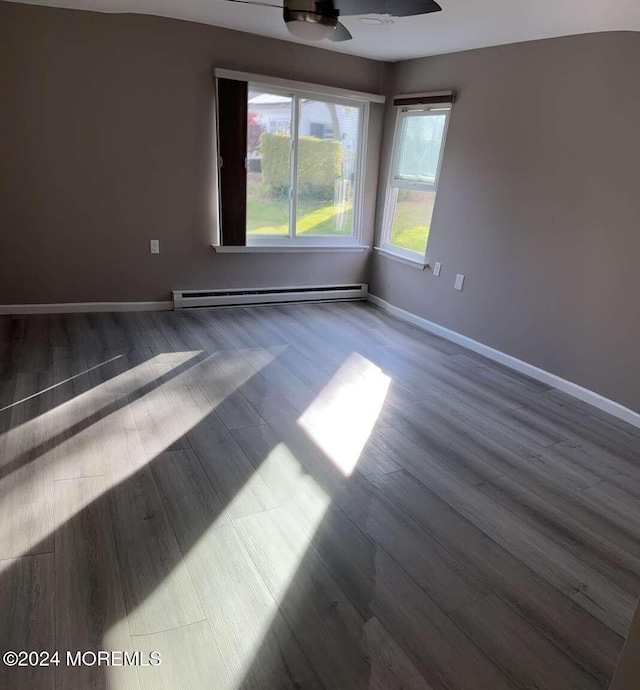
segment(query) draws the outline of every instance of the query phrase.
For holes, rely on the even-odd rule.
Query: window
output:
[[[269,122],[269,131],[272,132],[279,133],[290,134],[290,124],[291,126],[290,118],[278,118]]]
[[[427,245],[436,195],[450,111],[449,107],[416,107],[402,107],[398,112],[383,226],[382,248],[407,258],[423,261]]]
[[[363,102],[346,98],[320,95],[249,84],[247,95],[247,157],[246,228],[247,244],[354,242],[358,235],[358,209],[363,129],[366,107]]]
[[[324,139],[327,132],[327,126],[325,123],[311,122],[309,128],[309,135],[316,138]]]

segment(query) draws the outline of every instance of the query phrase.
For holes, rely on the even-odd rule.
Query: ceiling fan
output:
[[[272,7],[283,10],[283,18],[290,33],[300,39],[311,41],[318,41],[326,39],[336,42],[349,40],[353,37],[346,27],[338,20],[338,16],[346,16],[376,14],[399,17],[410,16],[439,12],[443,8],[434,0],[284,0],[284,5],[280,6],[254,0],[228,0],[232,2]]]

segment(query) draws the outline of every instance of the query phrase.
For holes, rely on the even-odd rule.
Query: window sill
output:
[[[386,258],[412,267],[420,270],[424,270],[430,267],[426,260],[422,259],[414,259],[396,253],[385,248],[378,247],[374,247],[374,250]]]
[[[281,245],[271,244],[267,245],[235,246],[229,246],[211,245],[216,253],[292,253],[325,252],[331,253],[342,252],[360,253],[370,248],[365,245],[340,244],[336,245],[320,244],[315,245],[311,244],[307,244],[291,245],[293,244]]]

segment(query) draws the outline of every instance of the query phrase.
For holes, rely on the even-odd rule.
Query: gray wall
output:
[[[170,289],[285,284],[313,284],[366,280],[368,254],[216,255],[211,248],[212,142],[212,66],[216,66],[370,92],[381,92],[385,71],[384,63],[198,24],[146,16],[89,13],[0,2],[0,303],[168,300]],[[383,106],[372,107],[370,160],[364,226],[371,244]],[[149,252],[149,239],[160,239],[161,254],[153,257]]]
[[[371,291],[393,304],[557,374],[640,411],[640,195],[638,184],[640,177],[640,33],[611,33],[547,40],[403,62],[394,66],[396,94],[454,88],[460,94],[452,115],[428,251],[429,259],[444,262],[441,278],[376,256],[372,259]],[[386,125],[381,191],[386,180],[393,117]],[[457,272],[467,275],[464,292],[454,292],[453,283]]]

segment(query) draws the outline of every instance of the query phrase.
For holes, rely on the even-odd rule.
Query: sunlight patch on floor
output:
[[[227,633],[223,658],[235,660],[228,666],[233,688],[239,688],[279,616],[279,607],[292,586],[331,503],[331,498],[309,471],[307,453],[326,455],[345,477],[352,473],[383,406],[390,380],[373,364],[354,352],[296,423],[304,438],[294,454],[284,442],[277,443],[248,475],[232,500],[185,554],[183,560],[129,612],[132,620],[144,619],[145,613],[163,607],[163,592],[190,578],[210,599],[205,606],[210,621],[216,611],[221,624],[240,619],[242,624]],[[57,529],[152,462],[214,412],[219,404],[280,355],[278,348],[261,349],[251,364],[219,354],[202,359],[202,351],[178,353],[170,364],[162,354],[126,369],[126,355],[119,373],[6,434],[3,440],[7,462],[17,465],[0,481],[0,537],[20,531],[20,538],[11,540],[11,557],[37,550]],[[80,478],[85,487],[73,500],[54,502],[54,487]],[[121,631],[119,622],[109,633],[117,638]]]
[[[121,358],[123,355],[117,355],[74,375],[69,377],[39,391],[30,395],[26,396],[20,400],[12,402],[4,407],[0,408],[0,413],[8,410],[13,407],[23,404],[28,401],[72,381],[81,377],[91,372],[115,361]]]
[[[357,353],[352,353],[317,397],[299,419],[298,424],[337,467],[344,476],[349,476],[353,473],[364,447],[382,410],[391,381],[377,366]]]
[[[151,365],[155,357],[139,365],[126,370],[28,420],[11,428],[0,437],[1,461],[0,472],[0,558],[18,556],[43,550],[45,541],[60,526],[80,512],[85,507],[72,504],[60,506],[53,501],[55,480],[71,480],[94,476],[99,482],[102,495],[152,460],[141,445],[127,396],[136,393],[143,386],[153,387],[143,398],[162,395],[161,386],[153,388],[158,375]],[[193,359],[199,352],[178,353],[171,368],[175,369]],[[166,404],[159,408],[163,415],[167,414]],[[162,419],[157,419],[158,426],[162,426]]]
[[[331,502],[330,497],[318,485],[284,443],[279,443],[269,452],[260,465],[219,517],[203,534],[184,557],[200,594],[206,592],[205,608],[210,614],[213,629],[230,677],[230,688],[240,688],[246,675],[254,663],[269,631],[274,624],[281,603]],[[262,512],[250,513],[230,521],[230,517],[247,505],[247,498],[255,492],[258,481],[274,490],[276,507]],[[285,548],[260,529],[266,523],[288,531]],[[259,544],[264,558],[256,557],[254,544]],[[291,524],[296,524],[296,539],[291,538]],[[274,576],[263,578],[264,567]],[[232,525],[239,526],[238,532]]]

